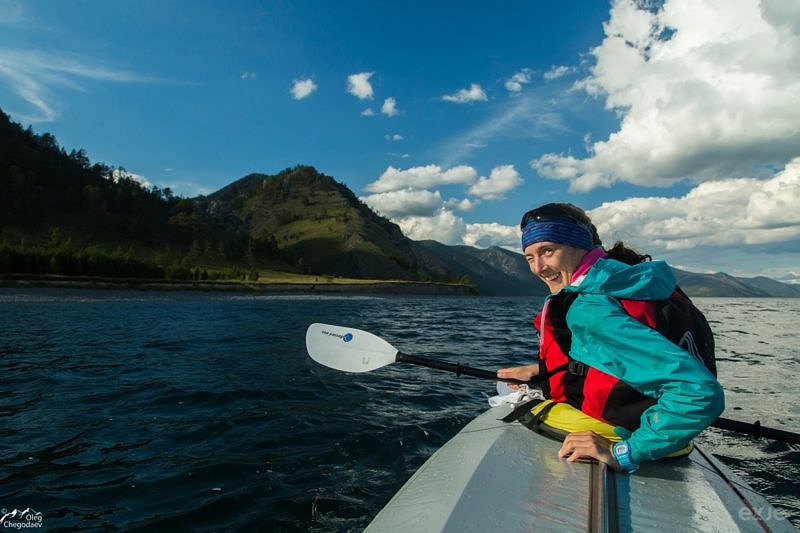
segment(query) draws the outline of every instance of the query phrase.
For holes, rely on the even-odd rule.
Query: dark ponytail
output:
[[[637,264],[652,260],[652,256],[645,254],[640,254],[635,250],[627,246],[621,241],[617,241],[611,249],[607,250],[607,255],[611,258],[630,265]]]

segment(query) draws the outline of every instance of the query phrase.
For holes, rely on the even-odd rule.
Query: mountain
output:
[[[359,278],[454,281],[452,272],[419,260],[411,240],[405,237],[397,225],[378,215],[363,203],[344,185],[308,166],[297,166],[272,176],[261,174],[248,175],[204,198],[195,199],[198,214],[208,227],[246,232],[254,242],[265,242],[277,251],[283,260],[310,273]]]
[[[37,135],[13,122],[0,110],[0,254],[0,274],[53,274],[188,279],[258,279],[259,269],[356,278],[451,282],[474,286],[479,294],[494,296],[520,295],[542,296],[548,293],[544,283],[532,276],[522,255],[499,248],[479,249],[467,246],[449,246],[433,241],[414,241],[406,237],[397,225],[372,211],[346,186],[308,166],[297,165],[273,175],[249,174],[209,195],[192,198],[176,198],[169,189],[145,188],[119,168],[91,162],[83,149],[67,153],[50,134]],[[689,294],[699,296],[761,296],[800,297],[800,288],[765,278],[737,278],[724,274],[699,274],[675,270],[680,284]]]
[[[523,296],[545,296],[548,292],[546,285],[531,274],[527,263],[522,255],[497,247],[482,249],[462,245],[458,246],[448,246],[432,240],[414,242],[414,248],[421,261],[467,276],[474,284],[481,295],[492,296],[518,295]]]
[[[717,273],[705,274],[688,272],[673,268],[678,283],[685,292],[691,296],[701,297],[705,296],[712,297],[800,297],[800,287],[783,283],[763,277],[747,278],[739,278],[723,273]]]
[[[466,246],[447,246],[434,241],[420,241],[415,244],[426,251],[420,256],[431,261],[436,260],[453,270],[466,273],[474,283],[480,294],[490,296],[524,295],[543,296],[547,294],[548,290],[545,284],[532,275],[526,262],[521,254],[498,248],[482,250]],[[695,273],[673,268],[678,283],[687,294],[694,297],[800,297],[800,286],[786,284],[765,277],[745,278],[736,277],[723,273]]]

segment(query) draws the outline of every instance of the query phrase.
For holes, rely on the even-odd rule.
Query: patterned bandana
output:
[[[522,232],[522,246],[523,252],[529,245],[541,242],[551,242],[564,244],[578,248],[589,250],[594,248],[592,232],[585,226],[569,218],[549,220],[531,220],[525,227]]]

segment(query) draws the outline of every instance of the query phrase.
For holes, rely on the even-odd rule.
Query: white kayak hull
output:
[[[598,463],[569,463],[558,458],[560,443],[533,432],[519,423],[505,423],[499,420],[512,410],[508,405],[490,409],[471,422],[424,463],[367,527],[367,532],[428,531],[476,532],[549,531],[797,531],[767,501],[711,456],[697,447],[688,458],[645,463],[635,475],[619,474]]]

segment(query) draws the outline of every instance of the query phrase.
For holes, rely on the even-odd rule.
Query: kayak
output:
[[[491,408],[473,420],[429,458],[401,488],[367,527],[368,532],[427,531],[500,531],[679,531],[798,531],[774,507],[722,464],[698,446],[687,457],[644,463],[634,475],[618,473],[597,462],[567,462],[557,457],[560,442],[534,432],[518,422],[506,423],[499,420],[511,411],[509,404]]]

